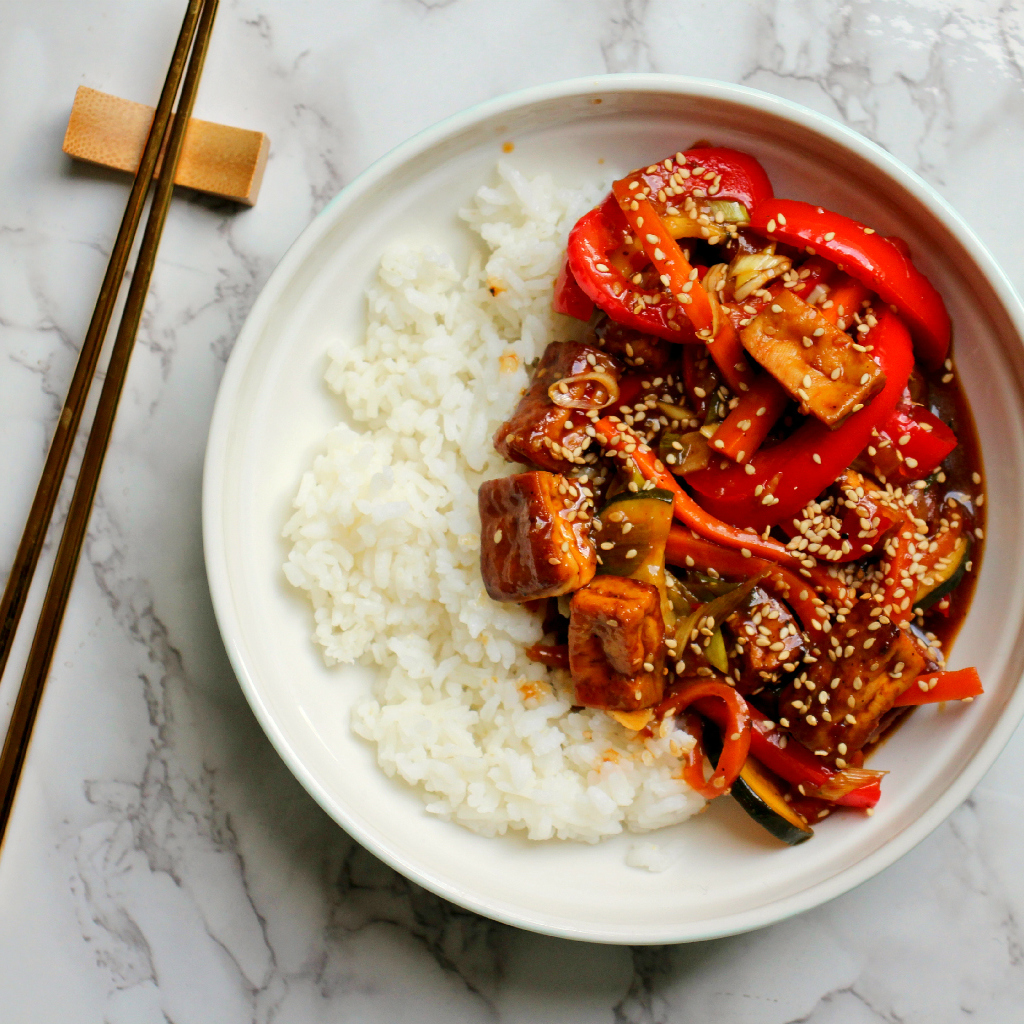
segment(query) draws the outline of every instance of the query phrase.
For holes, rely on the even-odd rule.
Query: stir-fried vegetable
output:
[[[806,420],[788,439],[768,449],[760,449],[745,466],[714,465],[689,477],[687,482],[698,492],[703,508],[729,523],[743,523],[763,528],[794,516],[827,487],[855,460],[872,439],[873,432],[888,419],[905,387],[914,362],[909,337],[900,320],[890,310],[884,310],[867,336],[873,345],[873,353],[886,375],[886,384],[864,409],[855,412],[835,431],[814,418]]]
[[[819,206],[777,198],[756,159],[733,150],[700,146],[630,172],[573,228],[555,288],[554,310],[591,323],[588,341],[549,345],[514,414],[495,434],[495,447],[509,458],[550,470],[489,481],[481,489],[481,564],[488,593],[500,600],[544,603],[546,638],[526,649],[531,659],[564,673],[576,704],[605,711],[639,743],[689,732],[694,742],[679,745],[680,776],[707,799],[731,792],[752,817],[785,843],[801,843],[835,806],[869,810],[880,800],[883,773],[863,766],[877,739],[915,705],[976,698],[983,690],[976,670],[944,671],[944,651],[966,607],[984,535],[980,464],[948,354],[950,325],[941,297],[911,261],[907,244]]]
[[[879,295],[883,302],[894,306],[906,321],[914,336],[919,358],[928,368],[937,369],[947,357],[950,341],[950,320],[941,296],[898,246],[872,229],[851,219],[808,203],[791,200],[770,199],[758,204],[751,213],[751,225],[773,240],[778,240],[826,257],[840,265],[850,274]]]

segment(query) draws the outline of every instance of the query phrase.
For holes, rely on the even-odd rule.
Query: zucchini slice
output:
[[[813,837],[813,829],[785,800],[777,777],[752,756],[748,755],[740,774],[731,786],[731,795],[752,818],[772,835],[788,845],[796,845]],[[721,741],[715,728],[705,730],[704,737],[705,748],[712,762],[716,762],[721,750]]]
[[[599,536],[601,561],[597,571],[599,575],[614,575],[632,578],[655,585],[664,591],[664,553],[673,515],[673,497],[671,492],[660,488],[637,492],[623,492],[611,499],[600,511],[602,530]]]
[[[813,830],[801,816],[786,802],[773,774],[749,754],[740,775],[732,785],[731,794],[749,815],[776,838],[789,845],[796,845],[813,837]]]
[[[659,590],[663,619],[667,628],[675,624],[675,615],[667,593],[665,567],[665,550],[672,522],[674,497],[669,490],[655,488],[636,492],[621,492],[610,499],[600,511],[602,529],[598,537],[600,544],[600,560],[596,574],[626,577],[654,585]]]

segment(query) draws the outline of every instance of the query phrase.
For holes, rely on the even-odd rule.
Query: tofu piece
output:
[[[485,481],[478,491],[478,502],[481,524],[481,574],[488,593],[496,601],[523,602],[565,594],[588,584],[597,570],[596,549],[591,537],[592,519],[584,507],[585,497],[578,485],[558,474],[536,471]]]
[[[831,634],[843,650],[835,662],[824,652],[806,673],[811,685],[794,680],[779,696],[779,716],[788,720],[791,734],[807,748],[834,757],[841,742],[846,745],[845,758],[868,742],[882,717],[900,694],[910,686],[918,675],[935,667],[911,632],[869,614],[877,605],[869,601],[860,601],[841,624],[835,622]],[[868,624],[877,623],[879,628],[868,630]]]
[[[662,699],[664,691],[664,627],[658,590],[652,585],[625,577],[601,576],[574,594],[571,602],[568,640],[570,669],[575,691],[575,702],[583,706],[611,711],[635,711],[652,706]]]
[[[777,380],[792,397],[801,403],[801,412],[811,414],[831,427],[837,426],[860,405],[864,404],[885,385],[885,374],[869,353],[857,350],[851,337],[821,316],[819,310],[784,288],[740,333],[742,344],[754,359]]]
[[[741,669],[740,679],[736,681],[736,689],[742,694],[749,694],[765,686],[777,683],[784,674],[792,670],[783,666],[801,666],[805,647],[805,639],[795,618],[786,605],[759,587],[755,587],[747,605],[729,617],[725,622],[734,640],[734,647],[730,653],[731,665]],[[736,660],[732,661],[732,653],[736,653]]]
[[[535,371],[530,385],[511,417],[495,432],[493,442],[497,451],[510,461],[534,465],[553,472],[561,472],[583,462],[583,453],[591,441],[584,431],[588,423],[584,410],[560,407],[552,402],[548,394],[550,386],[563,379],[596,370],[608,373],[617,381],[622,371],[621,364],[612,356],[598,348],[578,342],[555,342],[547,347]]]

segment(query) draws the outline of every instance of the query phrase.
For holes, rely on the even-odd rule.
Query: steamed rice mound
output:
[[[583,325],[550,312],[550,298],[569,227],[603,192],[557,188],[547,176],[531,180],[499,164],[497,187],[482,188],[461,216],[483,243],[464,270],[439,251],[394,244],[386,253],[368,297],[368,329],[362,342],[340,339],[331,347],[326,383],[341,397],[352,424],[338,423],[301,481],[284,535],[292,545],[283,571],[291,584],[306,591],[314,609],[314,636],[328,664],[358,663],[380,667],[374,697],[353,709],[353,729],[375,744],[380,767],[419,790],[428,810],[490,836],[521,829],[532,839],[566,838],[593,842],[626,829],[641,832],[682,821],[705,803],[678,777],[680,753],[693,747],[684,731],[640,742],[601,711],[571,711],[566,675],[531,662],[522,649],[542,636],[537,617],[518,606],[490,601],[480,579],[477,489],[484,479],[519,471],[495,453],[490,439],[528,384],[530,365],[551,341],[577,336]]]

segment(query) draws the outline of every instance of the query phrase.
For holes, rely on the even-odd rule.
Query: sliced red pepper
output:
[[[605,417],[594,424],[596,434],[607,450],[625,459],[630,460],[644,479],[652,481],[660,488],[672,491],[674,498],[674,514],[680,521],[703,536],[727,547],[748,551],[799,570],[802,566],[799,558],[776,540],[723,523],[707,513],[686,493],[648,445],[636,434],[623,424]]]
[[[552,305],[553,311],[584,321],[589,321],[594,309],[594,303],[580,287],[573,275],[566,258],[555,283]]]
[[[673,296],[680,290],[645,289],[634,286],[629,279],[635,271],[642,271],[654,248],[635,251],[650,230],[637,234],[632,244],[625,242],[633,233],[612,195],[579,220],[570,233],[567,249],[568,267],[583,293],[615,321],[671,341],[696,342],[688,317],[679,316],[679,304]],[[760,164],[750,155],[718,146],[681,153],[632,174],[626,180],[627,184],[636,181],[645,201],[654,206],[653,222],[684,205],[687,197],[701,202],[720,199],[742,203],[747,210],[772,196],[772,185]],[[656,246],[673,258],[678,247],[673,239],[672,246]],[[629,252],[628,268],[622,267],[622,253]],[[652,219],[652,212],[638,212],[647,221]],[[702,316],[699,309],[694,311],[698,319]]]
[[[844,330],[850,325],[854,314],[860,312],[865,300],[869,299],[871,292],[863,283],[843,273],[832,282],[827,299],[818,308],[820,316]]]
[[[622,407],[633,407],[644,391],[643,384],[646,379],[650,380],[643,375],[635,373],[623,375],[619,382],[619,397],[613,405],[614,410],[618,410]]]
[[[622,212],[669,293],[678,303],[695,330],[707,340],[712,336],[714,317],[710,301],[698,278],[699,272],[689,262],[649,199],[640,191],[630,187],[639,184],[633,179],[623,179],[613,183],[612,190]]]
[[[984,691],[980,677],[976,669],[972,667],[960,670],[936,672],[919,676],[894,702],[894,707],[917,706],[954,700],[968,700],[981,695]]]
[[[613,255],[623,246],[630,229],[614,197],[610,195],[601,205],[583,216],[570,231],[567,246],[567,262],[571,272],[582,291],[601,309],[616,322],[670,341],[697,341],[686,317],[679,315],[679,306],[673,297],[660,288],[656,291],[645,290],[632,284],[618,267]]]
[[[750,391],[757,379],[756,370],[742,345],[738,330],[728,315],[722,315],[720,320],[717,332],[713,338],[707,340],[707,349],[734,394],[742,396]]]
[[[692,707],[720,727],[722,741],[722,751],[712,775],[701,785],[695,785],[697,779],[694,773],[686,772],[687,781],[707,800],[725,794],[739,774],[750,750],[751,736],[751,723],[750,710],[746,702],[734,688],[718,679],[686,681],[680,687],[655,708],[655,719],[659,721],[670,715],[677,715]]]
[[[870,441],[873,432],[889,418],[906,386],[914,361],[909,335],[898,317],[886,308],[864,340],[873,346],[873,355],[886,375],[886,384],[864,409],[852,414],[835,432],[811,417],[786,440],[767,449],[761,448],[745,466],[721,466],[716,463],[687,476],[687,483],[696,490],[705,509],[720,520],[761,529],[794,516],[838,478]]]
[[[748,704],[752,727],[750,753],[773,772],[794,785],[802,785],[815,791],[826,785],[838,773],[826,766],[801,744],[784,733],[762,713]],[[878,780],[874,780],[838,798],[834,802],[843,806],[860,807],[873,807],[880,797],[880,785]]]
[[[947,357],[950,343],[950,319],[940,294],[895,243],[848,217],[805,202],[773,199],[762,202],[751,211],[751,227],[769,237],[825,256],[879,295],[884,302],[895,307],[906,321],[914,338],[918,358],[929,369],[938,369]]]
[[[727,578],[747,579],[762,574],[761,585],[788,603],[808,631],[814,633],[822,631],[819,609],[823,603],[816,593],[822,592],[831,600],[844,604],[848,593],[839,580],[820,569],[814,570],[814,581],[803,579],[774,562],[753,556],[745,557],[738,551],[720,546],[696,535],[687,528],[673,524],[666,545],[666,562],[673,565],[705,571],[712,569]]]
[[[959,443],[951,428],[924,406],[911,402],[909,391],[905,391],[901,404],[878,430],[878,436],[870,443],[875,452],[871,460],[887,481],[924,479],[932,474]]]
[[[713,450],[741,464],[749,460],[759,448],[787,406],[790,398],[774,378],[762,373],[739,398],[739,402],[717,429],[711,440]]]
[[[669,213],[669,207],[681,208],[688,196],[698,200],[731,200],[743,204],[748,212],[773,196],[772,185],[765,171],[754,157],[743,152],[723,147],[709,147],[689,150],[632,172],[622,180],[629,184],[636,181],[638,185],[655,203],[659,214]]]
[[[798,270],[799,281],[791,290],[800,297],[805,299],[819,285],[829,283],[835,274],[837,269],[834,263],[819,256],[812,256],[801,265]]]

